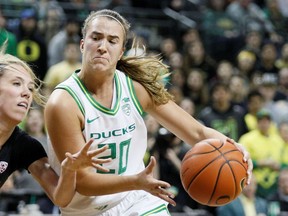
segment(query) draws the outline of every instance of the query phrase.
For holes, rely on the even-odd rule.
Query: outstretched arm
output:
[[[94,157],[108,149],[105,146],[101,148],[95,150],[89,151],[89,148],[93,141],[94,140],[89,140],[82,149],[78,152],[74,154],[66,153],[66,158],[62,161],[61,166],[61,173],[59,178],[55,171],[50,167],[48,162],[48,158],[46,157],[36,161],[29,166],[28,168],[32,175],[39,183],[43,188],[48,196],[53,202],[57,206],[63,207],[69,204],[73,197],[75,193],[76,189],[76,175],[78,170],[91,166],[103,171],[108,171],[108,170],[98,165],[111,161],[111,159],[98,159]]]
[[[243,160],[248,163],[248,171],[247,169],[248,178],[247,183],[249,184],[251,179],[253,167],[252,161],[249,153],[243,146],[237,143],[223,134],[214,129],[205,126],[199,122],[174,102],[170,101],[165,104],[157,106],[153,104],[150,96],[143,86],[135,81],[134,86],[136,90],[137,96],[144,110],[155,118],[159,123],[186,143],[192,146],[198,142],[204,139],[211,138],[217,138],[223,140],[227,139],[231,142],[235,144],[244,155]]]

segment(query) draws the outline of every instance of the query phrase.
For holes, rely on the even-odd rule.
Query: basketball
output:
[[[241,193],[243,188],[246,184],[248,164],[243,161],[243,153],[232,143],[228,141],[222,141],[219,139],[205,139],[194,145],[185,155],[182,161],[180,172],[181,181],[184,188],[191,198],[201,204],[214,207],[224,205],[234,200]]]

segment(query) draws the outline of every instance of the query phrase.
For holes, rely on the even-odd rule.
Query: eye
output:
[[[117,40],[115,39],[108,41],[112,44],[116,44],[117,42]]]
[[[34,85],[30,85],[32,86],[28,86],[28,88],[30,92],[34,92],[35,90],[35,89]]]
[[[14,84],[12,85],[17,86],[21,86],[21,83],[17,81],[16,81],[12,83]]]
[[[92,35],[92,40],[96,41],[99,40],[99,37],[95,35],[93,37]]]

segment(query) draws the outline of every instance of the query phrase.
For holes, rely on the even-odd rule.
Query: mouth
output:
[[[28,103],[26,102],[21,102],[16,105],[24,108],[27,109],[28,109]]]
[[[98,57],[94,57],[94,60],[104,60],[108,61],[108,59],[104,57],[100,57],[102,56]]]

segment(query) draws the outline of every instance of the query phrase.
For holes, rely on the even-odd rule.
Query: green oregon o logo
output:
[[[40,53],[40,49],[39,45],[35,42],[30,40],[23,40],[19,42],[17,46],[17,53],[18,57],[25,61],[31,62],[36,60],[39,59]],[[29,50],[30,50],[30,52],[26,52]]]

